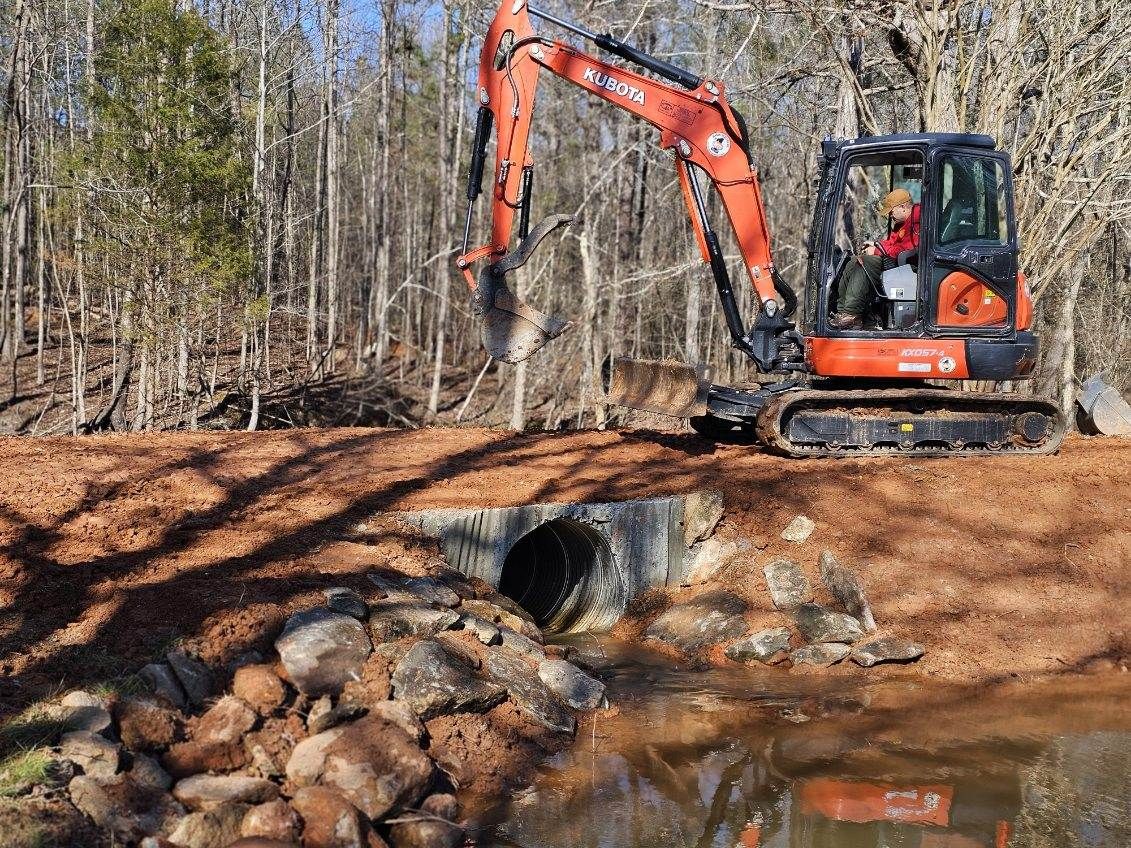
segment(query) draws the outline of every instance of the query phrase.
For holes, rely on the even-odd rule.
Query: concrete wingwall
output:
[[[693,513],[698,509],[697,494],[606,503],[572,504],[551,503],[487,509],[445,509],[400,513],[398,517],[438,540],[450,566],[469,576],[478,577],[499,589],[509,555],[520,540],[544,526],[588,528],[580,536],[590,541],[588,576],[564,602],[578,609],[559,630],[607,630],[623,615],[629,600],[650,587],[680,585],[686,574],[689,546],[687,523],[697,521]],[[522,568],[524,563],[511,560],[510,570]]]

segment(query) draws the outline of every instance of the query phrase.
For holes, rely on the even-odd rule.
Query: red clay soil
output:
[[[360,586],[366,571],[379,565],[418,571],[437,549],[371,517],[390,510],[612,500],[721,488],[728,511],[720,532],[754,543],[722,573],[723,583],[767,611],[760,567],[772,556],[789,555],[812,572],[823,547],[863,573],[879,623],[929,645],[921,670],[957,680],[980,681],[1121,664],[1126,656],[1131,512],[1131,441],[1069,438],[1058,456],[1040,458],[792,460],[769,456],[746,446],[716,446],[691,436],[636,431],[525,435],[480,429],[371,430],[341,429],[242,433],[178,433],[43,439],[0,437],[0,717],[58,686],[84,685],[138,668],[175,640],[190,640],[209,658],[222,660],[269,640],[289,610],[312,603],[329,582]],[[815,520],[818,529],[803,546],[783,542],[778,533],[800,512]],[[361,521],[370,524],[363,538],[351,533]]]

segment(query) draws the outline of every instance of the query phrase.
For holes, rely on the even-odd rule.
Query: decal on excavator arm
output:
[[[631,102],[643,105],[645,104],[645,92],[627,84],[606,73],[599,72],[588,66],[583,73],[583,80],[605,90],[626,98]]]

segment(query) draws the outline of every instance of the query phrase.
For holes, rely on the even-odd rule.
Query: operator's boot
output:
[[[862,316],[849,313],[837,313],[830,317],[830,325],[833,329],[842,330],[858,330],[863,328],[863,321]]]

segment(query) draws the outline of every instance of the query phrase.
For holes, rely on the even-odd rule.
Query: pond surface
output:
[[[514,798],[482,845],[515,848],[647,848],[658,846],[802,848],[969,848],[1102,846],[1131,847],[1131,675],[1114,673],[980,689],[940,685],[909,669],[892,678],[793,675],[770,669],[679,670],[622,644],[578,642],[587,654],[605,654],[601,671],[615,708],[581,723],[574,745],[545,764],[534,786]]]

